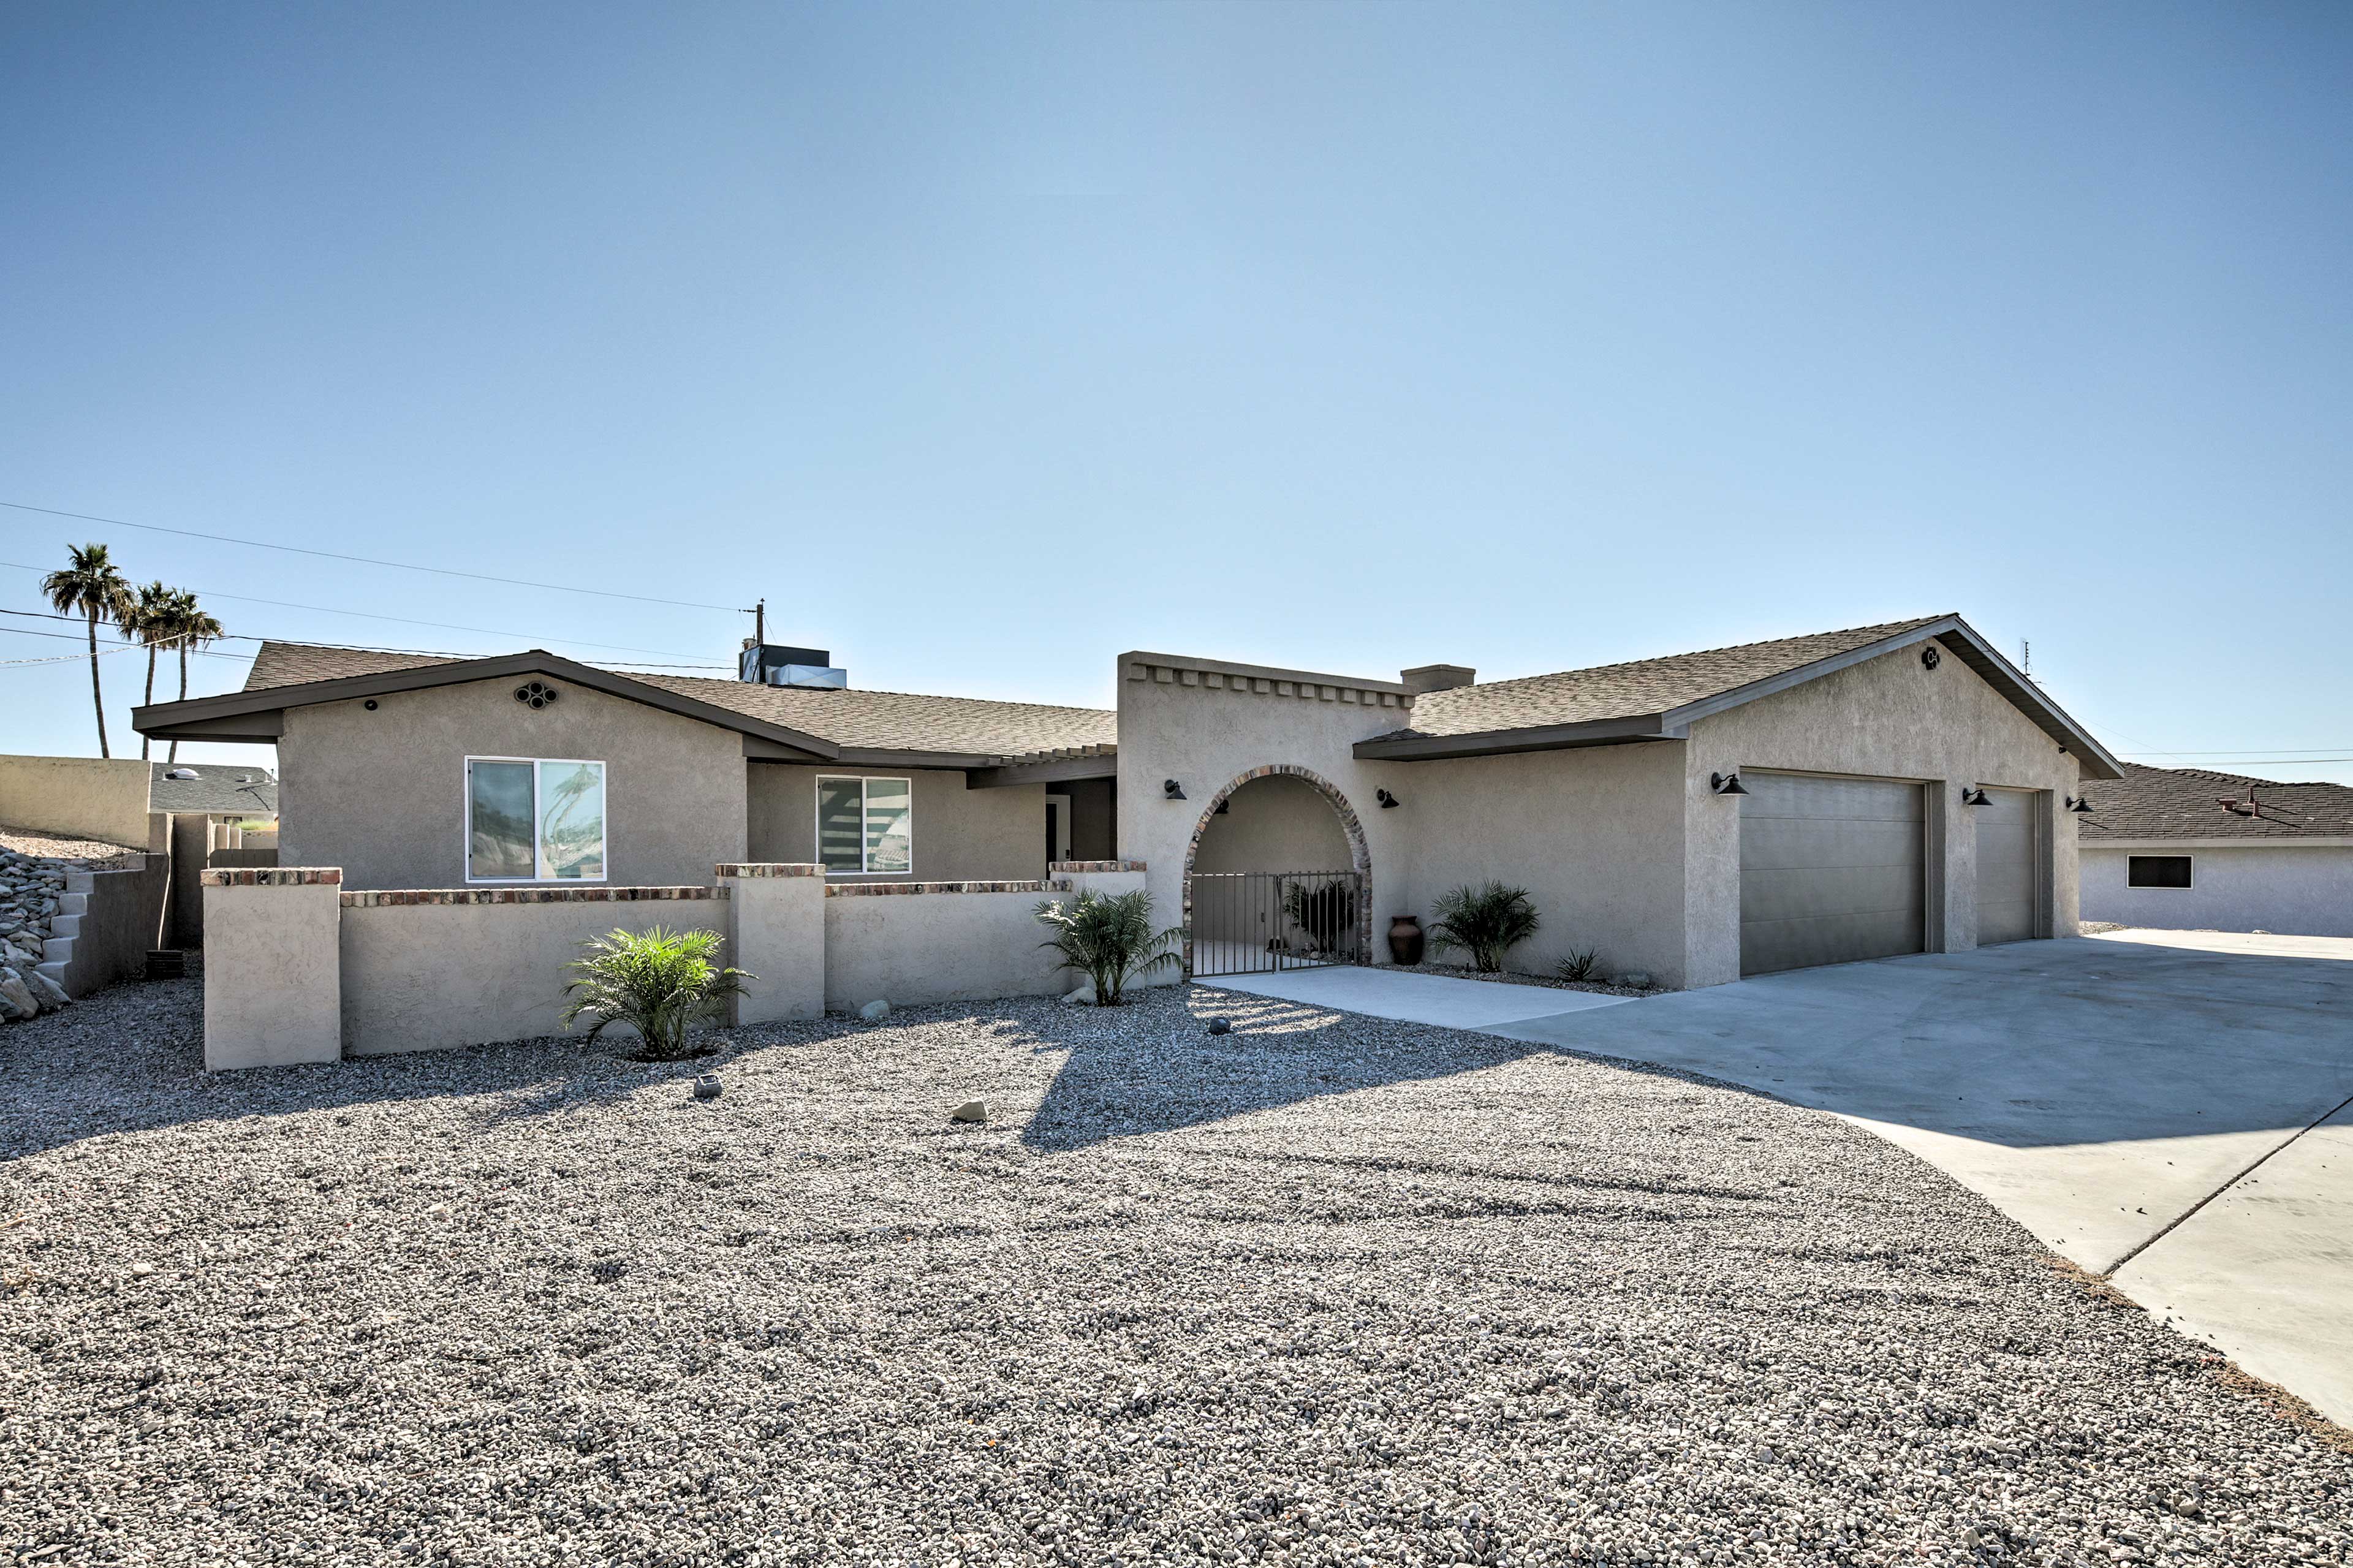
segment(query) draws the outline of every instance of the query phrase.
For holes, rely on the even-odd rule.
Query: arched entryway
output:
[[[1186,971],[1197,976],[1369,961],[1372,886],[1370,859],[1358,816],[1342,793],[1321,774],[1292,764],[1271,764],[1249,771],[1229,783],[1207,802],[1186,849],[1182,896]]]

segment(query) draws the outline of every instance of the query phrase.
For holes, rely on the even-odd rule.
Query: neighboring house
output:
[[[1052,861],[1141,860],[1164,918],[1186,920],[1197,973],[1271,945],[1363,959],[1394,914],[1420,914],[1451,885],[1497,877],[1530,889],[1546,927],[1513,961],[1540,970],[1573,948],[1599,947],[1607,968],[1691,986],[1801,965],[2074,932],[2076,837],[2064,818],[2084,779],[2116,780],[2121,765],[1956,616],[1938,616],[1482,685],[1462,666],[1426,665],[1388,681],[1160,654],[1120,656],[1117,711],[858,690],[816,650],[748,647],[740,681],[605,670],[539,651],[468,660],[266,643],[243,692],[138,709],[133,722],[148,736],[275,742],[284,798],[280,864],[343,867],[345,889],[707,884],[720,861],[820,862],[832,881],[962,882],[1039,879]],[[1279,873],[1314,873],[1317,902],[1303,913]]]
[[[2324,783],[2285,784],[2196,769],[2164,769],[2126,763],[2121,782],[2101,788],[2093,812],[2079,819],[2082,919],[2147,928],[2353,937],[2353,787]]]
[[[275,820],[278,815],[277,781],[265,768],[243,764],[153,762],[151,767],[149,810],[174,816],[204,816],[217,824]]]

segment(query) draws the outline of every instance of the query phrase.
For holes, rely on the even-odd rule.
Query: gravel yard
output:
[[[2023,1233],[1925,1165],[1841,1121],[1742,1092],[1469,1036],[1197,989],[1106,1012],[1022,1002],[735,1033],[715,1101],[690,1097],[697,1063],[648,1068],[554,1043],[206,1078],[196,981],[123,987],[0,1034],[0,1546],[37,1563],[2346,1563],[2353,1455],[2184,1340],[2045,1259]],[[985,1097],[988,1124],[951,1127],[949,1108]]]

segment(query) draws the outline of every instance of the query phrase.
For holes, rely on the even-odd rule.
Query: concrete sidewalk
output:
[[[1846,1117],[1915,1153],[1987,1198],[2051,1247],[2342,1422],[2353,1424],[2353,939],[2137,931],[1797,971],[1620,1005],[1619,998],[1372,969],[1317,970],[1252,978],[1260,994],[1696,1072]]]

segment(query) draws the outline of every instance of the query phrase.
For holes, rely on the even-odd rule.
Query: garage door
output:
[[[1923,792],[1920,785],[1891,780],[1808,777],[1744,773],[1741,825],[1741,973],[1750,974],[1920,952],[1925,948],[1926,865]]]
[[[1975,823],[1978,893],[1978,940],[1980,946],[2031,939],[2040,935],[2041,854],[2038,829],[2040,795],[2032,791],[1988,789],[1989,804],[1969,808]]]

